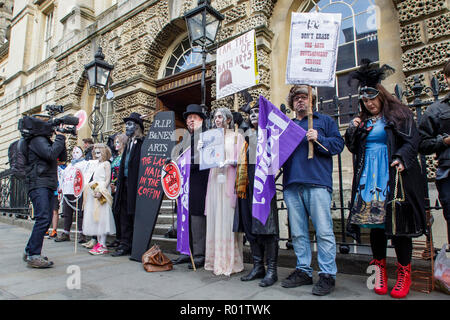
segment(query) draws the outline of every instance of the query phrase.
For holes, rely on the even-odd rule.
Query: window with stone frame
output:
[[[188,37],[186,37],[177,45],[170,55],[167,62],[164,73],[164,78],[193,68],[198,66],[202,64],[202,59],[201,48],[197,47],[191,47]],[[206,61],[208,62],[212,59],[208,53]]]
[[[353,116],[350,114],[358,112],[358,103],[357,88],[349,86],[347,82],[351,72],[357,69],[360,64],[362,59],[367,58],[374,62],[379,62],[378,39],[375,4],[373,0],[343,0],[339,1],[327,0],[311,0],[306,2],[303,6],[299,8],[298,12],[314,12],[317,10],[324,13],[341,13],[341,26],[339,38],[338,57],[336,69],[336,82],[334,87],[318,87],[318,105],[319,111],[331,115],[339,114],[339,124],[343,124],[348,123]]]
[[[52,7],[44,13],[45,21],[44,40],[43,38],[44,44],[43,51],[44,57],[43,55],[43,60],[47,59],[51,54],[52,39],[54,30],[54,8]]]

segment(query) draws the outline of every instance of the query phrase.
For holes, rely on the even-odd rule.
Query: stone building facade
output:
[[[168,68],[174,58],[188,57],[191,53],[181,45],[186,42],[187,32],[183,14],[198,5],[196,0],[16,0],[10,17],[8,50],[0,52],[0,71],[3,62],[6,69],[0,80],[0,168],[7,169],[7,150],[10,143],[19,138],[16,121],[24,115],[43,112],[46,104],[62,104],[68,115],[82,109],[91,114],[96,94],[88,87],[84,66],[92,60],[98,47],[102,48],[106,61],[114,66],[109,89],[115,94],[113,100],[102,104],[102,110],[108,122],[103,129],[104,136],[123,130],[122,119],[132,112],[151,115],[160,110],[175,110],[178,126],[182,125],[181,116],[187,104],[200,102],[200,70],[198,66],[183,72],[169,73]],[[342,0],[337,4],[327,0],[317,1],[317,9],[326,12],[343,12],[342,55],[342,66],[338,68],[338,85],[334,91],[344,106],[349,105],[357,113],[356,93],[343,85],[346,75],[357,68],[358,62],[366,54],[381,64],[387,63],[396,69],[396,73],[383,83],[392,93],[396,83],[403,83],[406,90],[411,88],[414,76],[419,76],[424,85],[429,86],[432,75],[437,77],[443,86],[442,66],[450,57],[450,17],[449,0]],[[278,106],[286,103],[286,97],[290,86],[285,83],[285,75],[291,16],[292,12],[315,10],[316,1],[308,0],[213,0],[211,5],[225,16],[217,40],[218,46],[250,30],[255,28],[260,79],[259,84],[248,91],[255,99],[261,94]],[[207,75],[207,100],[212,109],[221,106],[233,107],[234,95],[215,101],[215,61],[213,52],[208,58]],[[347,150],[342,154],[343,170],[343,188],[349,192],[351,181],[351,157]],[[91,129],[86,125],[80,131],[77,139],[72,139],[72,144],[81,144],[81,139],[91,135]],[[0,6],[0,38],[2,34],[3,12]],[[245,104],[242,96],[237,95],[237,105]],[[329,90],[319,90],[319,94],[331,96]],[[340,127],[345,130],[346,122],[341,120]],[[353,59],[346,58],[346,48]],[[186,50],[179,56],[180,47]],[[337,186],[337,171],[334,180]],[[13,1],[0,1],[5,4]]]

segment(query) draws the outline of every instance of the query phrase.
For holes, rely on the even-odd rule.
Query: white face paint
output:
[[[79,159],[83,156],[83,152],[77,147],[73,149],[72,153],[72,157],[74,160],[78,160]]]
[[[122,145],[120,141],[118,140],[116,140],[114,146],[116,151],[119,151],[122,147]]]
[[[95,159],[100,160],[102,159],[102,154],[100,149],[95,149],[94,151]]]
[[[217,128],[225,128],[225,121],[226,117],[219,111],[217,111],[214,116],[214,122]]]

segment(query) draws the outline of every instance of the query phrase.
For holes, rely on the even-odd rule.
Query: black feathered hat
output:
[[[255,101],[251,95],[249,94],[247,90],[243,90],[241,93],[243,96],[246,102],[247,103],[243,106],[239,108],[239,111],[249,114],[251,109],[255,108],[259,108],[259,99]]]
[[[378,68],[378,64],[372,62],[368,59],[362,59],[360,67],[357,71],[352,72],[349,77],[348,83],[350,87],[356,82],[357,82],[359,89],[360,98],[365,97],[369,99],[374,99],[379,93],[375,86],[394,73],[395,69],[386,64]]]

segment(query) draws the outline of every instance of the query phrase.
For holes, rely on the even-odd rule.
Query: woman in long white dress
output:
[[[225,142],[225,161],[217,168],[211,168],[209,176],[205,207],[205,213],[207,221],[206,236],[205,264],[204,269],[212,271],[216,275],[225,275],[229,276],[233,273],[241,272],[244,268],[243,261],[243,233],[237,233],[233,232],[233,222],[236,202],[235,183],[238,154],[243,142],[242,135],[238,134],[233,131],[233,118],[231,112],[226,108],[218,108],[214,114],[214,127],[219,128],[224,128]]]
[[[114,234],[116,230],[112,210],[112,200],[110,184],[111,176],[111,166],[108,160],[111,156],[111,150],[104,144],[95,144],[93,156],[94,160],[92,160],[94,165],[91,174],[87,174],[88,181],[85,181],[85,186],[83,195],[84,205],[83,234],[98,237],[98,243],[88,252],[94,255],[101,255],[109,252],[106,246],[106,238],[108,234]],[[97,160],[97,165],[94,164]]]

